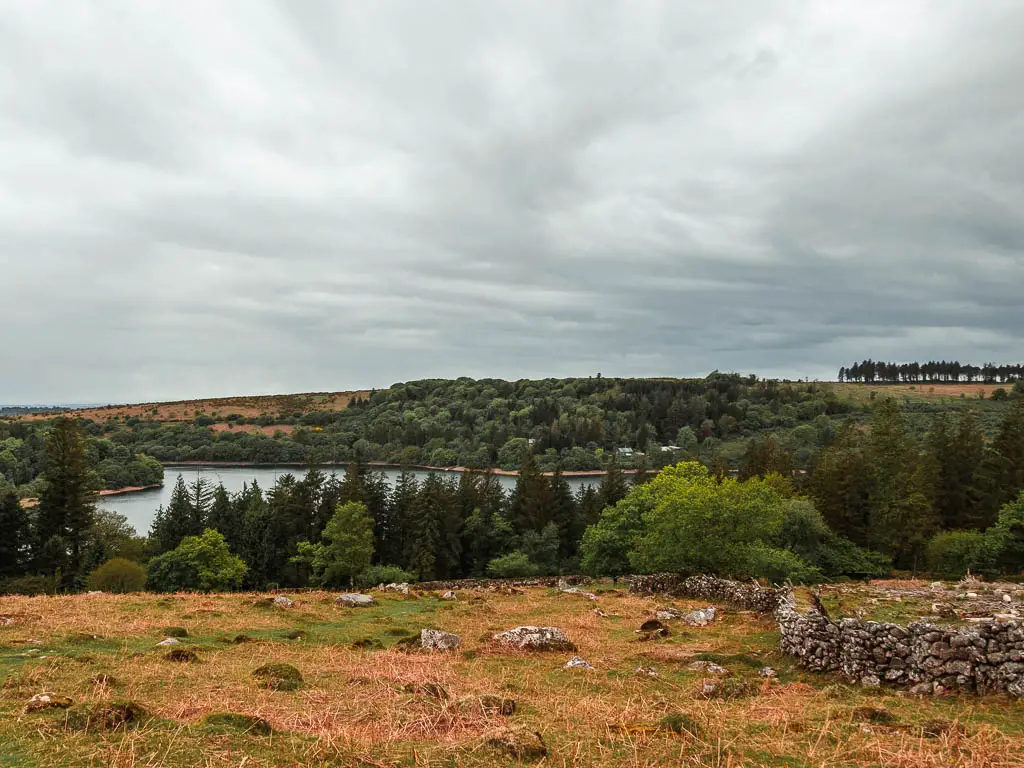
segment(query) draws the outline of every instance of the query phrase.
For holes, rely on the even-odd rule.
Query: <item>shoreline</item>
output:
[[[416,464],[400,464],[373,461],[375,462],[364,462],[364,467],[380,469],[402,469],[453,473],[476,472],[481,474],[489,472],[494,475],[513,477],[518,477],[518,470],[506,470],[499,468],[477,469],[461,466],[439,466]],[[251,467],[255,468],[288,467],[309,467],[308,462],[273,462],[269,463],[249,462],[186,461],[161,462],[165,468],[182,467],[236,467],[240,468]],[[561,473],[563,477],[590,477],[606,475],[607,469],[595,470],[568,470]],[[315,465],[315,467],[347,467],[353,462],[323,462]],[[623,474],[635,474],[640,470],[633,468],[619,468]],[[548,477],[553,476],[554,472],[548,471],[540,474]],[[648,472],[655,473],[660,470],[648,468]]]

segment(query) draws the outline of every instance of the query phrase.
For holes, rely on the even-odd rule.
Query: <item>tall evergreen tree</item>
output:
[[[442,546],[441,508],[443,504],[444,488],[440,478],[431,473],[424,481],[417,495],[408,519],[409,536],[407,542],[408,550],[405,558],[408,570],[416,574],[418,580],[431,580],[436,577],[438,554]]]
[[[926,466],[929,473],[933,504],[941,527],[948,530],[983,528],[991,521],[986,521],[976,500],[977,473],[984,455],[983,437],[975,418],[970,412],[963,412],[955,429],[948,415],[940,414],[934,420],[926,441],[927,450]]]
[[[57,418],[44,443],[44,483],[37,512],[37,536],[41,547],[40,568],[47,572],[61,571],[63,587],[72,586],[81,575],[81,556],[84,534],[93,523],[95,490],[98,480],[92,470],[88,459],[86,436],[77,422],[69,417]]]
[[[613,506],[627,494],[629,489],[618,462],[617,453],[613,451],[608,462],[605,473],[598,490],[598,495],[603,507]]]
[[[175,549],[185,537],[202,535],[203,531],[203,520],[200,512],[193,505],[190,488],[179,473],[167,507],[158,509],[151,525],[150,537],[157,543],[158,555]]]
[[[526,452],[520,467],[515,487],[510,497],[508,518],[516,532],[520,534],[528,530],[539,531],[551,520],[550,490],[547,478],[539,471],[531,452]]]
[[[554,524],[558,533],[559,544],[558,551],[558,563],[564,562],[574,555],[578,542],[574,528],[574,523],[576,519],[576,504],[570,486],[561,471],[561,467],[557,467],[549,481],[551,515],[551,520]]]
[[[820,452],[810,481],[809,493],[817,508],[831,528],[840,535],[853,541],[860,546],[866,546],[868,542],[870,500],[873,478],[863,439],[858,427],[851,420],[841,426],[832,443]]]
[[[234,552],[239,552],[242,535],[242,520],[236,513],[235,507],[228,492],[221,482],[214,490],[207,518],[207,527],[216,530],[222,534],[230,550]]]
[[[31,553],[31,533],[29,517],[26,511],[21,505],[14,488],[0,483],[0,578],[23,575],[29,568]]]
[[[1003,505],[1013,501],[1024,487],[1024,398],[1020,398],[1005,415],[979,470],[978,487],[979,502],[985,522],[992,522]]]
[[[387,533],[382,542],[379,558],[382,563],[406,566],[408,562],[407,558],[410,551],[409,535],[411,520],[419,489],[418,483],[414,475],[403,468],[395,484],[391,497],[389,520],[390,524]]]

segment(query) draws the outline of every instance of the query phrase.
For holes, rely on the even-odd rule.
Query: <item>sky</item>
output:
[[[838,367],[863,358],[1016,362],[1024,358],[1024,9],[1021,0],[722,0],[355,1],[315,0],[0,1],[0,403],[115,402],[378,387],[422,377],[695,376],[718,370],[793,378],[834,378]]]

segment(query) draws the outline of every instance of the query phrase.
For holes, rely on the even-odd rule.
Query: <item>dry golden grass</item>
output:
[[[720,621],[705,629],[674,627],[670,638],[640,644],[634,631],[659,601],[606,590],[599,592],[600,617],[588,599],[537,588],[520,595],[463,592],[456,604],[431,597],[378,596],[379,605],[369,609],[341,609],[327,592],[300,593],[291,609],[254,607],[255,595],[97,596],[0,598],[0,613],[13,621],[0,629],[0,766],[384,766],[514,766],[517,761],[484,745],[488,734],[514,724],[541,732],[548,747],[545,766],[965,766],[972,768],[1024,765],[1024,705],[1004,699],[911,700],[891,692],[867,692],[835,685],[838,680],[803,673],[777,652],[773,625],[753,615],[724,608]],[[84,733],[62,728],[64,714],[23,715],[26,700],[44,689],[66,694],[76,700],[74,711],[125,698],[143,705],[155,719],[135,729]],[[491,634],[522,623],[562,627],[596,671],[562,669],[569,654],[509,653],[489,643]],[[698,698],[702,678],[686,665],[704,653],[755,685],[754,695],[727,701]],[[359,640],[390,645],[426,626],[458,632],[464,640],[461,652],[446,654],[353,648]],[[200,723],[214,711],[261,716],[274,727],[271,737],[207,731]],[[301,670],[305,683],[295,692],[258,688],[251,671],[268,662],[289,663]],[[156,644],[167,626],[184,626],[191,635],[179,645],[197,651],[199,664],[168,662]],[[492,693],[518,701],[512,718],[452,707],[457,699]],[[851,722],[853,707],[866,704],[891,711],[896,723],[882,726]],[[405,691],[407,684],[437,683],[450,694],[447,700]],[[935,719],[957,724],[935,739],[922,736],[920,725]],[[685,714],[691,727],[676,733],[659,726],[665,716]],[[779,670],[778,681],[758,678],[757,667],[768,664]],[[99,672],[114,676],[116,686],[92,682]],[[298,628],[309,634],[304,640],[287,640],[284,634]],[[635,674],[639,666],[657,668],[658,678]],[[255,642],[231,643],[239,633],[253,637]],[[703,604],[676,600],[680,608]]]

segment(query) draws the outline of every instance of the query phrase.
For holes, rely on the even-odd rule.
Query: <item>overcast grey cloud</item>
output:
[[[1018,361],[1024,356],[1024,6],[1019,0],[658,2],[336,2],[332,0],[128,2],[0,2],[0,402],[120,401],[381,386],[423,376],[698,375],[717,368],[769,375],[831,377],[839,365],[860,357]]]

